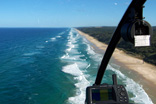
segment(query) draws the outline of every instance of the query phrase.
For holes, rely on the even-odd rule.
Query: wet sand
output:
[[[154,103],[156,104],[156,86],[155,88],[156,84],[156,66],[149,64],[140,59],[137,58],[129,55],[125,53],[122,50],[116,49],[115,50],[112,57],[119,66],[123,67],[122,72],[124,68],[124,70],[128,71],[127,72],[135,73],[131,75],[134,75],[135,77],[131,79],[133,79],[137,82],[142,85],[145,91],[146,91],[153,102]],[[108,45],[98,41],[98,40],[85,33],[82,32],[76,29],[77,32],[83,36],[92,43],[100,49],[104,51],[106,50]]]

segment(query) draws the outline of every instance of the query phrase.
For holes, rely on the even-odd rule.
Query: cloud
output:
[[[114,5],[118,5],[118,3],[114,3]]]

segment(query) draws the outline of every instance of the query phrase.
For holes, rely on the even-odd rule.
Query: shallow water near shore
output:
[[[156,94],[155,91],[156,93],[155,87],[153,83],[146,79],[141,75],[135,71],[132,70],[127,68],[123,63],[121,63],[115,59],[113,58],[112,57],[111,64],[112,66],[117,67],[118,67],[118,68],[122,73],[130,78],[131,78],[142,87],[151,99],[152,100],[154,104],[156,103],[156,99],[155,98]]]
[[[1,28],[0,39],[1,43],[0,44],[0,66],[0,92],[0,103],[5,104],[42,104],[84,104],[85,96],[85,91],[86,87],[93,84],[95,80],[98,67],[100,65],[103,54],[98,53],[91,45],[86,39],[79,34],[73,29],[69,28],[7,28]],[[126,88],[129,94],[131,102],[139,103],[144,104],[153,104],[151,100],[141,85],[137,83],[125,74],[120,71],[120,66],[113,63],[108,65],[106,73],[104,77],[103,82],[107,83],[112,84],[111,75],[115,73],[118,77],[118,82],[121,84],[127,85]]]

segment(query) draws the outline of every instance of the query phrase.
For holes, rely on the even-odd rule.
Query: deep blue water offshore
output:
[[[95,79],[98,67],[102,58],[102,55],[96,52],[85,38],[78,34],[74,29],[70,28],[0,28],[0,104],[84,104],[85,96],[85,91],[86,87],[93,84]],[[151,100],[141,86],[125,75],[116,68],[110,65],[109,64],[103,81],[112,84],[111,75],[115,72],[118,76],[119,82],[127,85],[126,88],[130,95],[130,99],[132,102],[144,104],[152,104]]]

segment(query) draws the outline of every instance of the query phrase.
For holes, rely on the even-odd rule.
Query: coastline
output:
[[[155,90],[156,82],[156,66],[149,64],[140,59],[137,58],[129,55],[124,52],[123,51],[116,48],[112,56],[112,57],[116,62],[117,63],[121,66],[124,67],[124,71],[125,69],[128,73],[128,71],[132,71],[133,74],[134,72],[135,79],[139,82],[140,82],[141,86],[142,84],[145,91],[146,91],[153,102],[154,103],[156,103],[155,96],[156,98],[156,88]],[[75,29],[79,34],[83,36],[89,41],[101,50],[105,51],[106,50],[108,45],[104,43],[100,42],[96,39],[85,33],[83,33],[83,32],[76,29]]]

